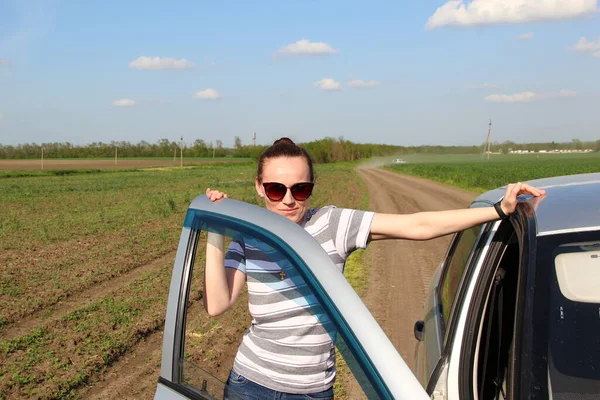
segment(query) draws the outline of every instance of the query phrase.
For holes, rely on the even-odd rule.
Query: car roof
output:
[[[538,236],[579,231],[600,230],[600,173],[571,175],[532,180],[526,182],[538,188],[545,189],[547,194],[542,198],[524,197],[520,200],[529,202],[535,210]],[[506,186],[486,192],[477,198],[472,204],[483,203],[492,204],[501,199],[505,192]]]

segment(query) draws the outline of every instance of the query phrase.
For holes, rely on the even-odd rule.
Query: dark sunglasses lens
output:
[[[313,188],[314,185],[311,183],[301,183],[293,185],[291,189],[292,195],[296,200],[301,201],[306,200],[311,195]]]
[[[268,198],[273,201],[278,201],[282,200],[285,196],[287,190],[286,186],[280,183],[264,183],[263,186],[265,190],[265,193]]]

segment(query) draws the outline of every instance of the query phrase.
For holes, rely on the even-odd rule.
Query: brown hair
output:
[[[258,161],[257,177],[259,182],[262,182],[263,167],[266,160],[271,158],[286,157],[303,157],[307,162],[309,169],[310,181],[314,182],[315,178],[312,159],[305,149],[297,145],[290,139],[286,137],[282,137],[274,142],[271,146],[264,150]]]

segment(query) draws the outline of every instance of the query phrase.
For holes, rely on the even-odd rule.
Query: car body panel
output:
[[[424,340],[417,343],[417,349],[415,359],[415,373],[422,386],[426,387],[440,359],[441,355],[442,342],[440,320],[440,314],[439,303],[437,299],[437,289],[441,272],[443,265],[439,265],[432,278],[424,310]]]
[[[536,187],[547,190],[548,195],[543,198],[530,198],[526,200],[533,205],[535,210],[537,235],[544,235],[575,230],[597,230],[600,226],[600,201],[598,194],[600,190],[600,173],[590,173],[533,180],[526,182]],[[476,198],[474,202],[484,202],[492,204],[501,199],[505,191],[505,187],[487,192]],[[564,212],[565,206],[569,206],[569,213]]]
[[[165,399],[174,400],[188,400],[190,397],[185,396],[177,391],[170,388],[163,383],[159,383],[154,396],[154,400],[161,400]]]

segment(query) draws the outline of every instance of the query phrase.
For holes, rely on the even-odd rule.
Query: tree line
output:
[[[42,144],[30,143],[15,145],[0,145],[0,159],[31,159],[40,158],[43,148],[44,158],[63,159],[94,158],[105,158],[114,157],[116,151],[119,157],[179,157],[182,146],[184,158],[236,157],[257,159],[267,146],[243,145],[240,136],[235,136],[233,148],[224,147],[222,141],[218,140],[214,143],[198,139],[191,143],[183,143],[162,139],[154,143],[144,141],[134,144],[127,141],[96,142],[82,145],[75,145],[68,142],[40,143]],[[403,146],[367,143],[355,143],[343,138],[327,138],[299,144],[305,147],[316,163],[326,163],[338,161],[351,161],[372,157],[411,154],[480,154],[483,150],[483,145],[475,146]],[[490,151],[507,153],[511,150],[527,150],[531,151],[548,150],[580,150],[585,149],[600,150],[600,140],[593,142],[584,142],[574,138],[571,142],[561,143],[556,142],[520,144],[508,141],[491,143]]]

